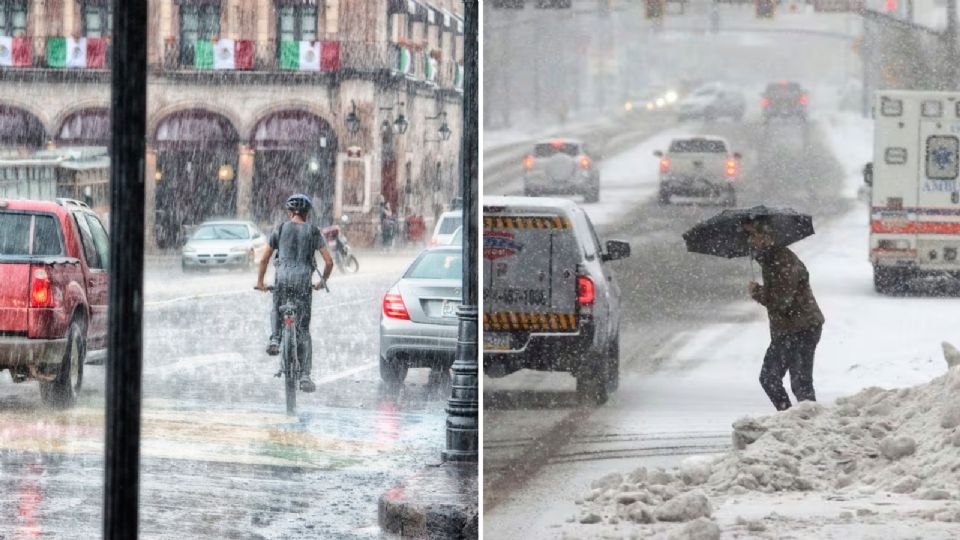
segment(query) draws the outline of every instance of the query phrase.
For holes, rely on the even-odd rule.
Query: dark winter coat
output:
[[[767,308],[772,336],[779,336],[791,334],[814,327],[822,325],[825,319],[813,295],[809,281],[809,275],[805,266],[793,252],[785,247],[774,247],[758,255],[756,259],[761,267],[763,283],[752,296],[758,302]]]

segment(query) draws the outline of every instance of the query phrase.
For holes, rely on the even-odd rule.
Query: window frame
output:
[[[178,32],[180,47],[180,65],[193,65],[195,60],[195,44],[201,40],[211,40],[220,34],[222,13],[220,4],[216,3],[188,4],[184,3],[179,5],[179,25]],[[193,16],[196,23],[196,28],[189,32],[197,34],[193,39],[186,36],[185,22]]]
[[[320,11],[318,5],[314,4],[299,3],[276,6],[276,41],[278,45],[276,49],[277,58],[280,58],[282,48],[280,44],[287,41],[297,42],[304,41],[316,41],[320,39],[320,30],[319,19]],[[293,25],[293,29],[288,32],[282,31],[283,17],[283,10],[288,10],[292,12]],[[304,39],[304,23],[307,19],[313,22],[313,39]],[[293,33],[293,40],[288,40],[282,39],[285,33]],[[312,17],[309,15],[312,10]]]
[[[0,25],[0,35],[13,37],[17,37],[17,31],[22,32],[22,37],[26,37],[29,20],[29,5],[27,0],[0,0],[0,16],[4,17]],[[23,24],[22,28],[14,27],[15,14],[23,13]]]
[[[91,235],[91,239],[97,252],[99,258],[104,271],[109,267],[110,254],[109,253],[109,236],[99,218],[93,214],[88,212],[78,212],[77,215],[83,215],[90,229]],[[103,235],[98,241],[98,232]]]
[[[71,214],[74,224],[77,228],[77,232],[79,236],[81,247],[88,268],[94,270],[107,270],[100,259],[100,255],[93,241],[92,232],[89,228],[89,224],[81,216],[82,212],[72,212]]]
[[[83,2],[81,6],[81,25],[82,23],[81,33],[84,38],[97,37],[101,38],[112,37],[113,29],[112,3],[104,4],[88,2]],[[91,32],[88,21],[88,16],[93,12],[99,13],[101,20],[100,35],[91,35]]]
[[[960,175],[960,139],[956,136],[950,135],[934,134],[926,137],[925,144],[924,167],[924,174],[927,179],[933,180],[956,181]],[[931,176],[930,171],[930,167],[931,151],[930,153],[931,142],[935,139],[947,139],[952,140],[954,161],[953,166],[953,172],[952,176]]]

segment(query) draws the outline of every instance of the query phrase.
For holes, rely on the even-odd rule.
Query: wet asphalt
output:
[[[140,508],[142,538],[383,538],[377,523],[377,499],[381,494],[430,463],[438,463],[444,443],[445,405],[450,386],[429,376],[429,370],[412,370],[403,388],[382,386],[377,368],[380,298],[402,271],[404,261],[348,277],[333,276],[330,294],[315,293],[313,308],[314,378],[318,387],[315,394],[299,394],[297,416],[285,414],[282,380],[274,377],[278,363],[264,353],[268,332],[269,295],[251,291],[255,276],[226,272],[184,276],[176,266],[151,268],[146,287],[163,293],[163,301],[147,301],[144,324],[144,360]],[[104,421],[104,365],[86,365],[82,395],[76,407],[64,412],[42,406],[36,382],[14,385],[7,374],[0,375],[0,516],[0,538],[95,538],[101,536]],[[201,295],[206,283],[215,292]]]

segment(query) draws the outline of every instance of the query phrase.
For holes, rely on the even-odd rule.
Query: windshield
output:
[[[580,154],[579,145],[571,143],[547,143],[535,145],[534,156],[540,158],[549,157],[560,154],[571,156],[576,156]]]
[[[462,255],[459,251],[445,250],[426,252],[413,264],[403,277],[407,279],[455,280],[462,280]]]
[[[248,227],[244,225],[205,225],[198,228],[190,240],[231,240],[250,239],[250,234]]]
[[[455,232],[462,224],[462,218],[461,214],[456,216],[448,216],[442,219],[440,225],[439,234],[451,234]]]
[[[710,140],[678,140],[672,142],[669,149],[669,153],[725,153],[726,149],[725,145],[722,141]]]

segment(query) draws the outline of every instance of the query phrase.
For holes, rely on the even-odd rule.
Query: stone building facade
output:
[[[317,219],[324,225],[344,215],[351,217],[348,234],[355,243],[371,243],[379,221],[381,201],[387,201],[397,217],[422,216],[428,227],[457,194],[461,119],[463,37],[462,4],[455,0],[184,0],[151,0],[149,24],[148,145],[145,166],[148,247],[176,247],[189,227],[212,217],[241,217],[267,226],[279,218],[282,200],[292,192],[306,192],[319,201]],[[0,153],[11,157],[53,147],[102,146],[109,144],[110,9],[108,0],[0,0]]]

